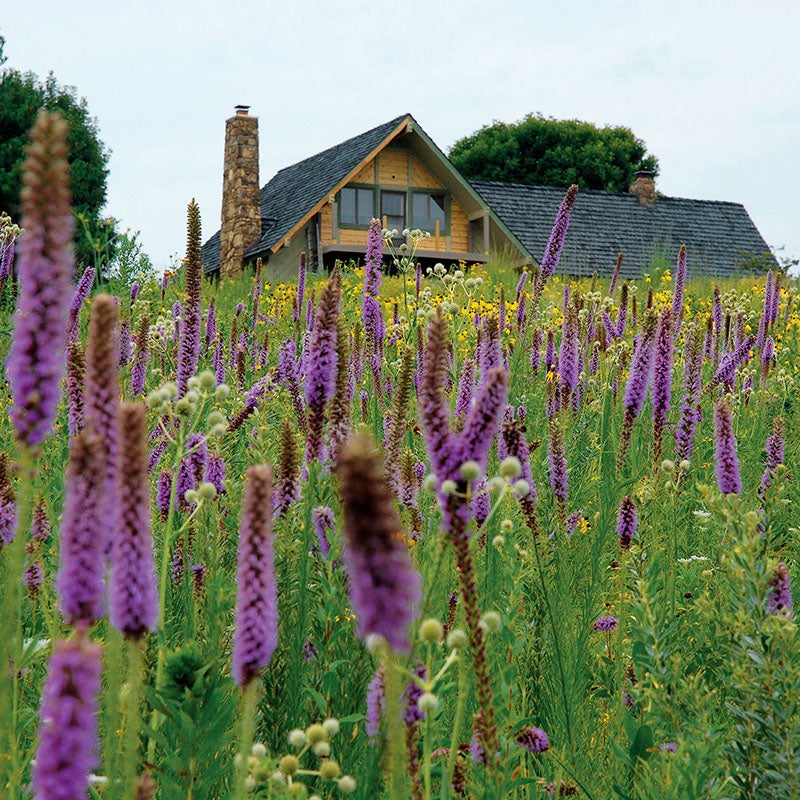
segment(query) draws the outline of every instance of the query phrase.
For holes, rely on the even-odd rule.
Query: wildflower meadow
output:
[[[311,275],[301,259],[296,283],[272,285],[267,264],[216,282],[202,277],[200,209],[188,206],[186,255],[178,271],[138,284],[97,286],[94,271],[74,265],[64,122],[42,112],[31,135],[21,219],[0,222],[0,403],[0,788],[8,798],[380,798],[404,800],[576,797],[631,800],[800,797],[800,638],[792,607],[792,584],[800,558],[798,464],[800,317],[795,280],[778,271],[719,280],[688,279],[691,251],[631,282],[614,275],[572,281],[557,270],[577,187],[566,192],[542,264],[523,272],[497,259],[478,266],[415,263],[423,231],[406,231],[403,258],[383,259],[398,234],[373,221],[363,260]]]

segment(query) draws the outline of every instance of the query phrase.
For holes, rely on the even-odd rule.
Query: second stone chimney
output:
[[[629,192],[637,197],[639,204],[648,206],[656,204],[656,196],[654,176],[653,172],[648,170],[640,170],[635,173],[635,179],[629,188]]]
[[[222,208],[220,242],[220,277],[234,276],[244,269],[244,252],[260,238],[261,228],[259,170],[258,119],[249,115],[249,106],[237,105],[233,116],[226,120]]]

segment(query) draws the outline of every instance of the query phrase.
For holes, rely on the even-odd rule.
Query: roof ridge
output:
[[[353,136],[301,160],[282,168],[275,173],[270,181],[287,170],[292,169],[326,154],[343,146],[348,145],[357,140],[367,136],[384,127],[388,128],[397,126],[402,120],[408,117],[413,119],[412,115],[407,113],[394,118]]]
[[[568,187],[543,185],[544,184],[530,184],[492,180],[482,180],[477,179],[468,181],[473,185],[479,184],[530,190],[558,190],[565,192]],[[744,203],[733,201],[709,199],[702,199],[667,195],[656,192],[659,200],[692,202],[698,203],[744,207]],[[635,197],[631,192],[615,192],[607,190],[579,188],[578,196],[585,195],[600,195],[612,197]]]

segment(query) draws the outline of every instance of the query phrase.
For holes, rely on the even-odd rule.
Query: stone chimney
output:
[[[226,126],[220,246],[220,277],[235,276],[243,270],[245,250],[261,237],[258,132],[258,119],[248,114],[249,106],[236,105],[235,115],[226,120]]]
[[[652,171],[646,170],[640,170],[635,173],[635,179],[629,188],[629,192],[636,196],[639,204],[649,206],[656,204],[656,196],[654,176]]]

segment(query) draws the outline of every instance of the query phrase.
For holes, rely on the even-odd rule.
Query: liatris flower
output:
[[[246,394],[243,409],[228,423],[228,431],[232,432],[238,430],[244,423],[248,417],[252,415],[263,399],[267,392],[273,388],[271,375],[265,375],[250,388]]]
[[[755,340],[755,336],[749,335],[732,351],[724,356],[721,360],[712,381],[711,386],[717,385],[721,385],[728,389],[732,389],[735,378],[736,370],[750,359],[750,350],[754,347]]]
[[[541,348],[543,336],[541,328],[537,326],[534,330],[532,336],[530,358],[529,362],[534,374],[538,373],[541,359]]]
[[[792,600],[791,585],[788,570],[784,563],[780,562],[771,577],[769,584],[771,590],[767,602],[767,613],[788,616],[792,616]]]
[[[502,352],[500,334],[499,320],[497,316],[491,315],[484,319],[482,328],[481,343],[479,358],[479,363],[482,376],[486,375],[490,370],[496,367],[502,366]]]
[[[328,531],[335,531],[335,519],[332,510],[327,506],[321,506],[312,509],[312,519],[319,550],[323,557],[327,560],[330,549],[330,542],[328,538]]]
[[[179,301],[175,301],[172,308],[173,326],[173,343],[176,343],[180,341],[181,333],[181,327],[183,323],[183,309],[181,304]]]
[[[636,506],[631,496],[625,496],[618,507],[616,531],[619,537],[620,547],[624,550],[630,549],[631,543],[633,538],[636,534],[638,526],[638,518]]]
[[[48,540],[52,532],[52,527],[47,513],[47,509],[44,500],[40,499],[35,503],[31,531],[31,537],[32,541],[41,543]]]
[[[724,494],[740,494],[742,488],[736,447],[737,447],[731,416],[731,410],[727,400],[723,397],[718,400],[714,409],[716,474],[719,490]]]
[[[192,576],[192,583],[193,593],[196,598],[202,596],[205,586],[205,580],[207,569],[205,565],[201,564],[193,564],[190,568]]]
[[[459,447],[458,466],[469,460],[476,461],[482,469],[485,468],[489,450],[498,432],[501,413],[506,404],[508,388],[508,371],[502,367],[492,369],[482,378],[475,404],[466,419],[458,441]],[[448,476],[442,476],[443,481]]]
[[[759,497],[763,500],[776,474],[778,466],[782,464],[784,460],[785,436],[785,420],[779,416],[774,418],[771,434],[767,437],[765,450],[766,454],[764,462],[764,467],[758,491]]]
[[[562,407],[566,408],[570,397],[577,387],[579,378],[579,322],[576,308],[571,305],[566,308],[561,344],[559,351],[559,361],[558,368]]]
[[[664,309],[661,315],[656,336],[652,388],[653,418],[653,459],[656,464],[660,463],[663,450],[663,435],[667,414],[670,410],[672,369],[674,340],[673,334],[674,316],[674,309]]]
[[[36,800],[56,800],[60,798],[83,798],[88,793],[90,770],[98,763],[97,698],[100,690],[101,660],[102,651],[100,646],[92,644],[81,630],[69,640],[57,642],[49,662],[41,703],[41,724],[35,762],[32,772],[32,786]]]
[[[120,329],[119,333],[120,337],[120,367],[125,366],[130,360],[132,352],[130,321],[124,318],[120,325]]]
[[[768,375],[774,359],[775,342],[771,335],[765,339],[762,349],[761,356],[761,366],[760,385],[764,385],[766,383]]]
[[[601,632],[609,633],[615,631],[618,627],[619,623],[618,619],[610,615],[599,617],[593,624],[594,629]]]
[[[205,467],[204,481],[212,484],[215,488],[218,494],[222,494],[226,491],[225,487],[226,465],[223,456],[213,455],[209,457]]]
[[[135,354],[133,363],[131,367],[130,382],[131,394],[136,395],[143,395],[145,390],[145,384],[147,365],[149,358],[148,340],[149,330],[149,317],[143,314],[138,321],[137,332],[135,338]]]
[[[60,534],[60,568],[55,585],[60,599],[59,608],[69,624],[84,623],[90,626],[102,613],[104,592],[103,579],[104,566],[103,553],[108,537],[108,527],[104,465],[102,441],[91,429],[84,429],[72,440],[66,474],[66,496]]]
[[[621,469],[629,445],[634,422],[641,410],[646,396],[651,372],[653,357],[653,342],[656,331],[657,317],[651,311],[646,318],[643,332],[639,339],[635,350],[623,400],[625,411],[616,466]]]
[[[400,523],[393,505],[393,494],[385,476],[383,461],[368,434],[353,434],[342,449],[337,470],[344,513],[344,539],[343,556],[349,575],[351,601],[358,620],[358,633],[363,638],[372,634],[383,636],[393,650],[404,653],[410,651],[409,628],[416,615],[421,596],[421,577],[414,567],[402,536]]]
[[[680,419],[675,431],[675,458],[677,462],[691,459],[696,428],[702,417],[699,406],[702,379],[701,371],[704,352],[702,331],[695,323],[687,334],[683,386],[684,394],[680,411]]]
[[[83,349],[80,342],[68,342],[66,385],[68,412],[68,432],[71,438],[83,427],[84,400],[85,363]]]
[[[533,726],[523,729],[517,736],[516,743],[531,753],[537,753],[549,750],[549,741],[546,732],[540,728]]]
[[[459,386],[455,409],[455,414],[456,418],[464,418],[470,409],[474,394],[475,386],[476,365],[474,359],[470,358],[466,358],[462,365],[462,372],[459,381]]]
[[[554,332],[548,329],[545,350],[545,368],[547,372],[554,372],[556,367],[555,348]]]
[[[237,561],[237,585],[236,626],[234,636],[232,674],[238,686],[245,688],[268,663],[278,643],[277,590],[274,573],[272,518],[272,474],[268,465],[255,465],[247,470],[242,510]]]
[[[41,561],[34,560],[27,566],[23,576],[23,583],[27,590],[28,596],[32,599],[36,596],[41,589],[44,581],[42,566]]]
[[[224,353],[224,346],[221,333],[218,336],[213,359],[213,364],[216,383],[219,385],[225,382],[226,372],[226,363]]]
[[[380,724],[385,712],[385,675],[383,665],[376,671],[367,688],[366,701],[365,730],[369,741],[373,746],[377,744],[380,732]]]
[[[176,541],[175,546],[170,564],[170,578],[174,587],[177,588],[182,584],[185,574],[185,558],[184,541],[182,537]]]
[[[313,640],[313,636],[309,635],[304,644],[302,650],[302,657],[305,662],[309,662],[315,660],[319,654],[319,650]]]
[[[74,266],[71,246],[73,226],[69,187],[69,169],[67,161],[67,123],[58,115],[40,111],[31,131],[31,144],[23,167],[22,212],[23,235],[20,241],[18,265],[19,291],[14,331],[6,366],[8,380],[14,402],[10,412],[17,440],[28,448],[35,449],[49,433],[54,421],[61,392],[60,384],[66,355],[68,305],[71,291],[70,281]]]
[[[540,281],[542,288],[547,279],[555,273],[563,247],[570,219],[570,215],[576,202],[578,191],[578,186],[573,184],[569,188],[560,205],[552,231],[541,262],[541,276]]]
[[[298,278],[296,302],[293,306],[293,323],[296,324],[299,320],[300,311],[303,307],[305,300],[305,294],[307,273],[306,258],[306,254],[303,250],[300,255],[298,271]]]
[[[381,269],[383,254],[383,242],[380,219],[372,219],[367,236],[367,244],[365,258],[364,284],[362,298],[362,311],[363,327],[372,348],[378,341],[383,339],[384,331],[384,323],[380,307],[379,299],[382,276]]]
[[[623,260],[623,253],[620,252],[618,255],[615,267],[610,284],[609,289],[609,296],[613,296],[621,271]]]
[[[86,268],[78,282],[70,303],[69,311],[68,334],[68,342],[78,341],[80,312],[85,302],[89,297],[95,278],[96,270],[91,266]]]
[[[207,447],[205,435],[194,433],[188,437],[185,447],[186,453],[179,464],[176,493],[177,506],[182,509],[186,509],[185,495],[187,491],[196,489],[202,481],[204,476],[207,457]]]
[[[684,243],[679,251],[676,268],[672,307],[671,306],[673,336],[675,340],[679,337],[682,325],[683,315],[683,299],[687,269],[686,246]]]
[[[156,507],[160,514],[162,521],[166,520],[169,512],[171,492],[172,490],[172,472],[169,470],[162,470],[159,474],[157,483],[156,500]]]
[[[300,474],[295,429],[291,422],[285,417],[281,420],[278,482],[274,494],[274,514],[276,518],[282,516],[300,496]]]
[[[84,412],[86,421],[100,438],[103,449],[101,462],[106,484],[102,501],[105,507],[103,513],[105,524],[105,540],[109,545],[115,526],[115,516],[117,512],[117,492],[118,414],[120,390],[119,383],[119,355],[117,305],[116,298],[102,294],[96,296],[92,304],[86,357],[85,404]]]
[[[339,272],[334,272],[325,287],[314,320],[309,353],[309,361],[305,384],[305,395],[308,408],[308,435],[306,451],[306,462],[321,460],[323,453],[323,433],[325,409],[329,399],[334,394],[337,368],[337,334],[341,295],[341,284]]]
[[[120,417],[119,522],[119,528],[113,542],[109,592],[110,604],[109,615],[112,623],[127,639],[141,639],[147,631],[155,629],[158,619],[158,593],[155,576],[149,506],[149,482],[147,472],[147,434],[146,425],[147,411],[144,403],[123,403],[120,408]]]

